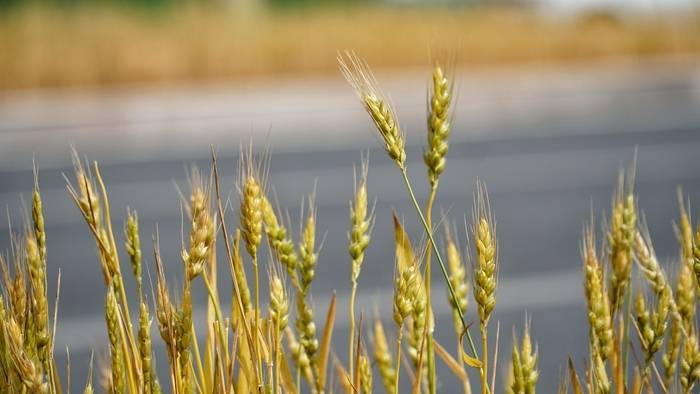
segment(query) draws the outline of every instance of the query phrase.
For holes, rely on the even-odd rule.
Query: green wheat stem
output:
[[[626,308],[626,316],[624,317],[625,323],[623,337],[623,370],[624,382],[625,388],[627,385],[628,378],[627,374],[629,353],[631,342],[629,337],[630,329],[630,320],[632,313],[632,302],[631,297],[634,290],[634,281],[631,281],[629,289],[626,298],[625,302],[627,303]]]
[[[431,260],[432,254],[429,247],[425,252],[425,259],[426,263],[425,274],[425,282],[427,309],[426,318],[426,324],[428,328],[426,343],[427,358],[428,366],[428,385],[429,393],[436,394],[435,358],[434,357],[433,338],[432,315],[431,292]],[[426,206],[426,222],[429,228],[432,228],[432,210],[437,193],[438,185],[437,181],[432,184]]]
[[[482,345],[482,353],[483,355],[481,372],[482,386],[482,394],[489,394],[488,375],[488,331],[486,327],[482,325],[481,329]]]
[[[404,182],[408,191],[408,193],[427,234],[432,249],[438,261],[448,289],[450,296],[455,303],[464,331],[468,339],[470,349],[474,358],[478,358],[474,342],[469,330],[469,326],[465,322],[463,313],[458,303],[456,295],[453,287],[449,280],[449,276],[443,260],[434,240],[432,231],[425,218],[417,201],[408,178],[406,167],[400,167]]]
[[[253,335],[253,339],[254,351],[256,355],[257,361],[256,360],[259,375],[258,377],[260,382],[262,383],[262,362],[259,356],[259,346],[258,335],[259,329],[260,309],[259,286],[259,269],[258,265],[257,252],[252,257],[252,262],[254,270],[255,284],[255,311],[254,315],[255,321],[253,326],[254,330]]]
[[[396,359],[396,375],[394,385],[394,394],[398,394],[399,392],[400,371],[401,353],[401,347],[403,336],[403,331],[402,326],[399,326],[399,330],[398,335],[396,340],[397,344]]]
[[[348,368],[350,377],[354,378],[353,370],[354,364],[354,345],[353,341],[355,329],[355,305],[357,289],[357,281],[353,280],[352,285],[350,300],[350,315],[349,348]]]

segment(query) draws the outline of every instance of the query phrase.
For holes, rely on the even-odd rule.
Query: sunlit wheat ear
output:
[[[31,290],[30,298],[33,322],[33,340],[36,344],[36,351],[38,358],[42,365],[48,365],[49,357],[50,334],[49,330],[48,301],[46,291],[46,268],[41,257],[37,240],[28,232],[25,244],[25,257],[30,280]]]
[[[274,256],[285,269],[290,280],[294,287],[300,287],[297,271],[299,264],[299,259],[293,243],[287,232],[287,228],[280,222],[270,201],[265,195],[262,200],[262,213],[265,230],[269,244]]]
[[[534,394],[536,391],[536,387],[539,376],[539,372],[537,366],[538,355],[537,350],[533,348],[530,335],[530,323],[527,322],[524,329],[521,347],[518,347],[517,338],[514,333],[513,343],[512,358],[513,379],[511,389],[513,394]]]
[[[188,279],[193,280],[201,273],[213,250],[215,238],[216,218],[211,209],[211,182],[205,182],[200,172],[196,167],[192,167],[188,175],[191,191],[187,211],[190,221],[189,247],[182,250],[182,258],[184,262]]]
[[[102,189],[98,189],[95,181],[92,176],[86,169],[81,162],[76,151],[74,149],[73,158],[75,177],[75,185],[69,181],[65,174],[68,192],[78,207],[80,212],[94,236],[97,244],[104,278],[106,285],[114,281],[115,289],[119,294],[121,287],[121,277],[117,253],[111,237],[111,224],[102,217],[109,218],[109,213],[106,207],[106,196],[102,194]]]
[[[146,388],[147,392],[156,393],[160,392],[160,386],[157,377],[153,368],[151,329],[151,319],[149,310],[146,301],[142,299],[139,305],[139,318],[138,339],[139,355],[141,362],[143,376],[144,388]]]
[[[386,336],[381,320],[376,319],[374,325],[374,347],[373,351],[375,360],[384,389],[388,393],[392,392],[395,379],[396,379],[396,372]]]
[[[368,156],[363,156],[359,179],[356,170],[353,171],[354,185],[354,196],[350,203],[350,211],[349,215],[350,223],[349,240],[348,251],[351,258],[351,293],[349,309],[350,319],[350,332],[354,332],[355,328],[355,300],[357,291],[358,281],[364,258],[364,254],[365,250],[369,244],[374,218],[374,207],[370,212],[368,208],[367,187],[367,181],[369,162]],[[349,342],[348,363],[350,367],[350,374],[353,375],[355,360],[354,353],[355,345],[351,339]]]
[[[6,290],[9,303],[9,314],[16,322],[20,327],[24,327],[27,319],[28,307],[28,293],[27,284],[23,267],[18,260],[20,253],[19,245],[16,245],[17,251],[13,256],[14,264],[14,277],[11,277],[9,271],[10,268],[2,255],[0,255],[0,267],[2,267],[3,279],[3,285]]]
[[[451,297],[449,293],[447,295],[448,301],[452,309],[455,331],[459,337],[462,331],[462,323],[459,312],[466,313],[468,307],[469,285],[466,276],[466,270],[457,244],[453,238],[452,233],[448,224],[445,225],[446,239],[446,252],[449,271],[449,279],[455,292],[456,300]]]
[[[613,197],[611,217],[607,237],[609,262],[611,267],[610,274],[610,299],[613,315],[620,309],[623,297],[628,288],[632,266],[632,251],[637,229],[636,201],[633,193],[634,173],[631,169],[627,175],[621,171],[619,178],[618,187]]]
[[[351,227],[349,235],[349,245],[348,250],[352,260],[351,267],[351,282],[356,283],[360,274],[362,264],[364,260],[364,252],[369,244],[371,235],[371,231],[374,219],[374,209],[368,210],[367,181],[369,162],[367,157],[363,158],[359,178],[355,175],[355,193],[350,206],[350,219]]]
[[[154,259],[157,273],[155,301],[156,299],[156,309],[155,314],[158,325],[158,329],[167,351],[172,378],[176,376],[175,372],[178,361],[177,346],[177,312],[171,301],[162,261],[160,260],[159,242],[157,236],[154,240]]]
[[[309,384],[313,384],[314,381],[311,363],[303,346],[297,340],[291,328],[289,326],[285,331],[287,341],[291,354],[291,359]]]
[[[359,372],[362,391],[367,394],[373,393],[373,382],[372,369],[367,353],[363,352],[359,357],[358,374]]]
[[[611,315],[608,299],[608,295],[605,288],[603,269],[597,254],[593,219],[591,218],[589,224],[585,227],[581,249],[583,263],[584,277],[584,289],[587,302],[588,320],[592,334],[590,339],[591,350],[600,356],[603,362],[609,357],[613,349],[613,333]]]
[[[669,334],[666,339],[665,349],[661,359],[661,364],[663,368],[663,383],[665,387],[671,387],[675,379],[678,365],[678,358],[683,340],[682,335],[682,324],[677,320],[672,320],[669,330]]]
[[[251,294],[246,274],[242,256],[240,252],[240,245],[241,233],[238,228],[233,236],[232,251],[231,255],[233,267],[234,279],[239,290],[241,301],[245,313],[247,313],[252,310],[252,305]]]
[[[699,348],[697,336],[694,334],[687,338],[683,346],[683,352],[681,357],[680,380],[682,391],[684,393],[691,393],[693,388],[700,378],[700,348]]]
[[[102,224],[102,209],[100,197],[96,190],[94,182],[90,173],[86,170],[78,156],[77,151],[73,150],[72,157],[75,175],[75,181],[77,189],[68,181],[68,189],[70,193],[75,198],[80,210],[88,224],[96,229],[100,229]]]
[[[124,228],[125,240],[125,248],[129,257],[130,263],[132,268],[132,272],[137,282],[137,291],[140,296],[142,293],[142,255],[140,243],[138,216],[136,212],[128,209],[127,214],[127,220]]]
[[[393,317],[396,325],[400,330],[406,320],[413,311],[415,300],[418,294],[419,281],[417,264],[413,263],[402,266],[396,264],[395,268],[394,291]]]
[[[252,149],[252,144],[250,144],[247,149],[241,148],[238,179],[237,186],[240,198],[240,224],[243,238],[248,252],[252,257],[256,257],[259,246],[262,238],[263,224],[263,200],[265,192],[265,186],[267,166],[266,154],[264,152],[260,160],[256,159]]]
[[[678,273],[676,292],[676,301],[677,309],[684,327],[686,331],[690,331],[695,323],[696,305],[696,288],[694,278],[690,268],[686,263],[681,263],[680,271]],[[670,287],[668,291],[670,292]]]
[[[640,269],[652,287],[654,293],[659,294],[665,288],[669,287],[668,282],[656,256],[645,220],[642,218],[639,228],[635,235],[633,248],[635,257]]]
[[[382,92],[367,63],[352,52],[346,52],[337,56],[341,72],[355,91],[378,131],[382,139],[384,148],[391,159],[396,163],[399,168],[404,169],[406,157],[405,148],[405,136],[400,128],[396,115],[389,101]]]
[[[689,212],[690,201],[684,201],[682,188],[678,187],[677,192],[677,196],[679,211],[679,217],[677,225],[674,226],[675,228],[681,252],[681,256],[683,263],[692,266],[693,262],[693,228],[691,223],[690,210]]]
[[[109,285],[105,303],[105,316],[110,347],[111,365],[111,381],[114,392],[123,393],[125,389],[126,383],[124,357],[125,357],[122,346],[120,332],[120,320],[116,297],[113,286]]]
[[[48,385],[44,382],[40,367],[32,359],[26,352],[24,348],[25,344],[25,339],[22,332],[22,327],[12,317],[5,325],[5,331],[7,351],[8,361],[20,380],[23,391],[32,393],[36,392],[39,393],[48,392]]]
[[[433,68],[428,100],[428,111],[427,126],[428,130],[427,145],[424,151],[423,157],[428,170],[428,177],[431,185],[435,185],[445,168],[446,162],[446,157],[449,147],[449,138],[451,127],[451,115],[450,106],[453,95],[453,83],[448,76],[448,72],[444,69],[445,65],[438,61],[436,61]]]
[[[694,240],[693,253],[692,258],[693,256],[692,263],[693,273],[694,273],[697,286],[700,286],[700,223],[695,231]]]
[[[316,210],[314,204],[315,197],[312,193],[308,200],[308,211],[301,234],[301,239],[299,243],[299,268],[302,292],[306,295],[307,292],[315,276],[315,271],[318,258],[318,254],[316,248]]]
[[[672,348],[680,346],[680,336],[674,338],[675,334],[687,336],[690,327],[690,323],[675,325],[676,321],[683,322],[693,320],[689,316],[694,315],[694,301],[690,301],[694,296],[694,281],[688,264],[682,264],[676,297],[674,298],[673,289],[658,261],[650,236],[646,221],[643,214],[635,236],[633,248],[635,259],[641,271],[650,285],[654,294],[659,297],[665,292],[669,292],[669,312],[674,321],[671,328],[668,342],[666,355],[672,356],[679,351]],[[665,364],[668,368],[676,369],[670,359]],[[689,303],[693,304],[692,308]]]
[[[635,319],[641,346],[645,356],[645,366],[653,360],[654,356],[661,348],[666,330],[669,311],[670,292],[665,289],[661,294],[657,296],[657,303],[656,308],[651,310],[647,309],[645,297],[641,292],[637,293],[635,300]]]
[[[269,275],[270,296],[269,309],[270,317],[273,325],[278,331],[278,335],[281,335],[283,330],[287,327],[289,311],[289,296],[282,277],[276,268],[271,268]]]
[[[592,378],[593,383],[592,392],[603,394],[611,394],[611,382],[606,369],[605,363],[599,354],[595,353],[592,356],[592,362],[590,374]]]
[[[34,176],[34,184],[32,192],[32,206],[31,213],[34,235],[36,239],[39,253],[41,259],[46,265],[46,235],[43,211],[43,204],[39,187],[37,168],[35,164],[33,168]]]
[[[471,233],[475,248],[474,277],[474,297],[478,306],[478,312],[481,326],[486,327],[496,303],[496,294],[498,263],[496,229],[492,216],[486,187],[481,181],[477,181],[474,197],[474,205],[472,217]]]

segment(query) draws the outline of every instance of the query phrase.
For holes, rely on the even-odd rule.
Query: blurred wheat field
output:
[[[267,11],[193,7],[167,8],[159,11],[86,5],[63,9],[35,6],[4,10],[0,18],[0,89],[77,85],[109,85],[128,83],[231,79],[287,73],[329,73],[335,70],[334,58],[338,50],[353,48],[379,68],[426,65],[431,52],[450,50],[461,65],[474,66],[508,63],[555,62],[625,56],[635,58],[659,55],[696,54],[700,51],[700,24],[698,15],[622,18],[604,14],[565,18],[541,16],[532,10],[517,8],[407,8],[371,7],[303,9]]]

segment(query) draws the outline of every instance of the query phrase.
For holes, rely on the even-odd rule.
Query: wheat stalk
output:
[[[358,181],[356,174],[354,184],[355,192],[354,197],[350,204],[350,222],[351,226],[349,234],[349,242],[348,251],[351,258],[351,293],[349,306],[350,322],[350,333],[355,333],[355,302],[359,277],[364,257],[364,253],[370,241],[371,229],[373,221],[373,212],[369,212],[367,198],[367,177],[369,164],[368,159],[363,159],[359,179]],[[350,376],[353,376],[354,356],[354,345],[352,340],[349,341],[348,363]]]

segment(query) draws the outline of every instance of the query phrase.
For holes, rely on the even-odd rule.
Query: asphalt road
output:
[[[211,144],[218,149],[225,188],[235,197],[234,185],[239,148],[253,138],[259,149],[269,143],[273,148],[269,179],[284,210],[289,212],[296,233],[301,200],[317,184],[318,228],[324,239],[312,294],[320,317],[335,290],[340,303],[336,334],[338,355],[343,359],[346,346],[349,261],[347,254],[348,201],[352,193],[353,165],[359,162],[362,149],[370,150],[369,194],[377,200],[377,219],[360,280],[359,308],[369,316],[390,311],[393,244],[391,209],[399,211],[415,240],[420,240],[419,224],[407,198],[398,172],[379,148],[369,122],[346,83],[339,76],[314,81],[290,78],[242,85],[234,83],[172,87],[136,87],[106,91],[84,90],[0,93],[0,205],[7,206],[16,231],[21,225],[20,196],[30,191],[32,155],[38,161],[46,214],[50,284],[53,293],[59,268],[62,280],[56,348],[60,359],[70,349],[74,386],[83,384],[89,352],[94,349],[99,359],[106,359],[103,313],[104,290],[93,241],[66,192],[63,174],[71,178],[70,146],[75,146],[82,155],[101,161],[118,230],[127,206],[139,211],[145,255],[150,264],[150,236],[158,225],[166,268],[173,281],[180,277],[181,210],[175,184],[186,190],[185,167],[192,162],[206,168]],[[658,254],[673,273],[677,249],[671,222],[677,216],[676,189],[680,185],[693,202],[700,198],[700,69],[692,59],[632,64],[617,63],[549,69],[535,68],[460,74],[452,143],[438,201],[449,221],[462,228],[471,211],[473,187],[477,177],[486,183],[497,223],[500,261],[498,298],[493,325],[500,321],[502,361],[508,357],[513,326],[519,332],[528,315],[539,347],[542,392],[554,392],[569,354],[582,366],[587,336],[580,271],[579,242],[582,226],[593,205],[599,224],[608,207],[619,169],[631,163],[637,150],[637,189],[640,207],[646,214]],[[416,71],[377,76],[391,96],[408,137],[408,166],[420,199],[425,197],[427,189],[420,152],[424,143],[425,76]],[[455,342],[443,284],[435,275],[437,338],[447,345]],[[456,383],[448,372],[441,377],[443,393]],[[10,248],[4,220],[0,248]],[[221,294],[229,294],[230,286],[222,279]],[[475,310],[470,307],[467,318],[475,319]],[[200,291],[198,305],[205,301]]]

